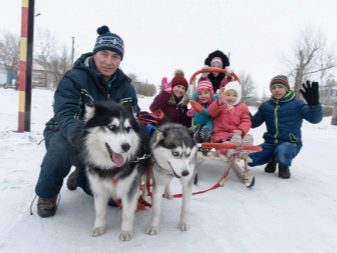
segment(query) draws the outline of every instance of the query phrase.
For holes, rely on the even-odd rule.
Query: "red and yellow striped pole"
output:
[[[20,50],[19,75],[19,104],[18,127],[18,132],[30,131],[30,121],[31,99],[31,91],[32,73],[33,51],[33,45],[34,23],[34,0],[22,0],[22,14],[21,27]]]

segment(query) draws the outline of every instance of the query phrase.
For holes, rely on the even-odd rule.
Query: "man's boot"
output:
[[[44,198],[40,197],[38,198],[37,207],[37,211],[39,216],[44,218],[54,216],[56,212],[57,206],[57,196],[50,198]]]
[[[71,191],[77,190],[76,189],[78,185],[77,182],[78,170],[76,167],[75,170],[68,176],[66,184],[68,189]]]
[[[268,163],[264,169],[265,172],[268,173],[274,173],[276,170],[276,164],[277,164],[275,159],[273,157],[272,160],[268,162]]]
[[[289,167],[285,166],[279,164],[278,176],[283,179],[289,179],[291,175],[290,172]]]

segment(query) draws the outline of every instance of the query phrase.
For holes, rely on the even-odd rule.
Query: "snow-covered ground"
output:
[[[122,242],[118,240],[121,216],[121,210],[114,208],[108,208],[108,224],[106,234],[96,238],[90,236],[94,218],[93,200],[79,189],[72,192],[63,187],[60,204],[56,216],[44,220],[36,214],[36,202],[33,209],[34,215],[30,215],[29,208],[35,194],[34,189],[45,150],[42,134],[44,124],[52,115],[52,91],[34,89],[32,95],[31,132],[17,133],[18,123],[18,91],[0,89],[0,239],[0,252],[46,252],[50,253],[93,252],[213,252],[249,253],[253,252],[266,253],[276,252],[287,253],[298,253],[337,252],[337,186],[336,151],[337,127],[330,125],[331,117],[326,117],[320,124],[314,125],[304,122],[303,130],[304,147],[291,168],[292,177],[288,180],[280,180],[277,174],[265,174],[262,166],[254,168],[251,172],[256,178],[256,185],[251,189],[244,188],[233,172],[223,187],[200,195],[192,196],[191,230],[182,233],[177,227],[179,218],[180,199],[164,200],[160,235],[150,236],[144,233],[150,222],[151,209],[137,211],[134,229],[134,238],[128,242]],[[222,175],[223,161],[206,161],[198,168],[200,180],[199,185],[194,187],[194,191],[205,189],[213,185]],[[256,143],[260,143],[264,127],[250,131],[255,137]],[[152,98],[140,98],[140,104],[143,110],[147,110]],[[177,183],[174,188],[179,191]]]

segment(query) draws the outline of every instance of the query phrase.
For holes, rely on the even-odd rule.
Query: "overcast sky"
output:
[[[71,47],[71,38],[75,37],[75,53],[77,57],[81,54],[92,50],[97,35],[95,30],[102,25],[108,25],[111,31],[121,36],[125,42],[125,57],[122,63],[123,70],[127,73],[135,73],[141,81],[147,81],[158,84],[162,76],[167,76],[171,78],[175,69],[183,69],[188,78],[197,70],[201,68],[205,59],[210,52],[219,49],[230,54],[231,67],[237,72],[249,73],[262,95],[262,89],[267,87],[270,79],[275,75],[285,73],[285,68],[281,61],[285,55],[289,55],[301,32],[308,28],[321,32],[326,39],[328,46],[337,49],[337,0],[277,0],[138,0],[35,0],[35,13],[41,13],[35,20],[35,30],[48,30],[55,35],[59,43]],[[0,31],[8,31],[20,34],[21,16],[21,0],[1,0]]]

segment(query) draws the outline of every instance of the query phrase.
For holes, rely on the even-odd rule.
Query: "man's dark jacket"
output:
[[[54,116],[46,123],[46,127],[44,133],[47,142],[51,135],[56,131],[60,131],[63,136],[67,139],[69,143],[75,146],[77,138],[83,127],[82,119],[85,107],[85,105],[91,105],[97,101],[111,100],[123,104],[133,107],[134,113],[139,113],[139,108],[136,93],[134,88],[131,84],[131,80],[124,74],[122,70],[118,69],[109,82],[106,82],[96,68],[92,58],[92,53],[88,53],[83,55],[75,62],[74,67],[65,74],[58,86],[54,96]]]

